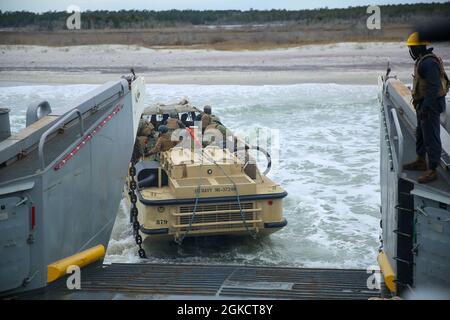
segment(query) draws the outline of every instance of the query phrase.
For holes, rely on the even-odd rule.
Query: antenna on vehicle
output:
[[[387,65],[386,76],[385,74],[385,79],[388,79],[388,77],[391,71],[390,62],[391,61],[388,61]]]

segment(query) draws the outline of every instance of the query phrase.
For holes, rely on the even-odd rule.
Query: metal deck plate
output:
[[[366,299],[380,296],[380,292],[376,290],[369,290],[366,285],[369,274],[364,270],[319,269],[240,266],[145,264],[115,264],[92,267],[81,272],[81,290],[67,290],[65,278],[43,290],[32,292],[16,297],[22,299],[203,299],[344,299]]]

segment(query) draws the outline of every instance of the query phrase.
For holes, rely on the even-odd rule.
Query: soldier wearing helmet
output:
[[[154,126],[148,121],[143,118],[141,118],[139,124],[137,134],[137,139],[139,150],[139,156],[144,156],[148,151],[151,147],[153,141],[154,144]]]
[[[152,155],[167,151],[176,146],[177,142],[171,140],[171,134],[170,134],[167,126],[165,125],[160,125],[158,129],[160,134],[156,143],[155,147],[150,150],[148,154],[148,155]]]
[[[211,114],[210,120],[210,124],[206,128],[204,134],[203,141],[204,148],[208,145],[215,145],[225,149],[227,136],[227,129],[222,124],[217,116]]]
[[[166,124],[169,131],[171,133],[177,129],[181,128],[180,127],[180,121],[178,118],[178,114],[175,112],[171,112],[169,115],[169,119],[167,120],[167,124]]]
[[[416,150],[417,158],[415,161],[403,166],[404,170],[426,171],[418,179],[418,183],[427,183],[437,179],[437,174],[436,170],[440,160],[442,149],[442,145],[440,137],[440,113],[444,112],[446,108],[446,104],[445,97],[449,89],[449,80],[444,68],[442,59],[433,53],[433,48],[427,48],[428,42],[424,41],[420,38],[419,33],[415,32],[408,37],[407,44],[411,57],[415,62],[412,95],[412,101],[416,111],[417,117],[416,140]],[[426,162],[426,155],[428,156],[428,163]]]

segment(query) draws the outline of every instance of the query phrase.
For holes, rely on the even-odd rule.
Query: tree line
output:
[[[358,19],[368,15],[366,11],[367,7],[360,6],[341,9],[331,9],[325,8],[310,10],[250,10],[246,11],[236,10],[207,10],[203,11],[193,10],[169,10],[165,11],[133,10],[107,11],[108,10],[86,11],[81,12],[81,29],[140,29],[183,26],[234,25],[243,25],[277,23],[290,23],[306,25],[323,24],[323,23]],[[0,28],[39,30],[49,31],[66,29],[66,20],[70,13],[62,11],[54,11],[42,13],[36,13],[24,11],[6,12],[0,11]],[[403,23],[413,18],[421,17],[428,18],[445,18],[450,16],[450,2],[445,3],[429,3],[390,5],[380,6],[382,21],[389,23]]]

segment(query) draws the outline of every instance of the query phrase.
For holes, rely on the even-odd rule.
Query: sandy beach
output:
[[[189,48],[151,48],[123,45],[111,45],[56,47],[9,45],[0,45],[0,85],[28,83],[73,83],[98,84],[117,79],[133,67],[137,74],[144,75],[147,83],[182,84],[231,84],[254,85],[308,83],[373,84],[377,84],[377,75],[385,73],[387,62],[390,61],[394,73],[405,82],[410,82],[413,63],[403,42],[382,42],[348,43],[311,45],[289,48],[251,51],[247,50],[232,51]],[[442,56],[447,65],[450,63],[450,43],[435,44],[435,52]]]

